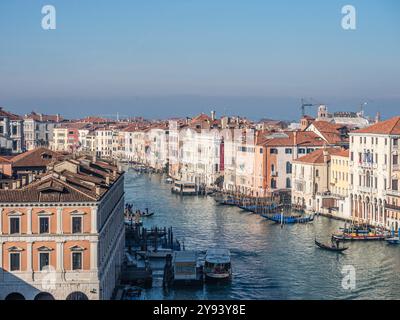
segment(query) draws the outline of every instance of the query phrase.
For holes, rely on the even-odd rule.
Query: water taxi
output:
[[[197,195],[197,191],[196,184],[194,183],[188,182],[176,181],[171,189],[171,192],[176,194],[183,195]]]
[[[209,249],[206,253],[204,267],[204,273],[207,280],[227,280],[231,279],[232,275],[231,261],[230,252],[228,249]]]

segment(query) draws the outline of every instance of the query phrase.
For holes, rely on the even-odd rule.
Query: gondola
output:
[[[149,217],[154,215],[154,212],[150,212],[148,213],[141,213],[140,216],[143,217]]]
[[[330,251],[342,252],[348,249],[348,247],[346,247],[338,248],[332,245],[333,246],[329,246],[319,242],[315,239],[315,243],[319,248]]]

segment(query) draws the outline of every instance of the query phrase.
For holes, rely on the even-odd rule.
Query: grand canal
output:
[[[221,246],[231,249],[233,272],[233,278],[230,284],[220,284],[206,285],[200,289],[184,289],[164,291],[159,283],[155,283],[152,289],[145,290],[145,299],[400,299],[400,247],[390,246],[383,242],[369,242],[347,243],[350,248],[343,255],[322,250],[315,246],[314,237],[328,243],[331,233],[343,226],[344,222],[318,217],[312,224],[287,226],[281,227],[257,215],[245,212],[235,207],[218,206],[212,197],[180,197],[170,193],[171,185],[166,184],[160,175],[139,174],[127,172],[125,178],[126,202],[133,202],[136,208],[148,208],[156,214],[144,221],[145,226],[173,226],[175,235],[180,241],[185,243],[186,249],[205,250],[210,247]],[[356,273],[356,288],[352,290],[342,289],[343,267],[349,265],[354,266]]]

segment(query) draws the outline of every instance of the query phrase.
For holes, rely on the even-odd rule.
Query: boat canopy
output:
[[[230,258],[230,251],[227,249],[208,249],[205,258],[206,263],[207,262],[217,264],[230,263],[231,259]]]

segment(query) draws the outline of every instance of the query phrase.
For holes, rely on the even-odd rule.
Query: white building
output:
[[[393,227],[397,229],[400,221],[400,195],[398,181],[400,172],[398,155],[400,150],[399,146],[400,130],[400,117],[397,117],[378,123],[366,128],[354,131],[350,135],[350,166],[349,170],[350,176],[350,199],[352,216],[355,220],[385,227],[389,229]]]
[[[0,106],[0,154],[11,154],[20,153],[23,151],[24,147],[23,119],[19,116],[6,111]]]
[[[329,193],[329,181],[330,169],[329,170],[330,155],[341,150],[336,148],[325,148],[323,149],[318,149],[313,152],[308,154],[293,161],[293,168],[292,179],[293,183],[292,192],[292,204],[303,208],[307,212],[320,212],[322,207],[322,202],[320,196]]]
[[[190,128],[185,128],[180,131],[180,140],[182,143],[180,152],[181,174],[182,180],[195,183],[199,186],[201,185],[208,186],[212,186],[221,174],[221,148],[223,148],[223,139],[219,129],[195,129],[188,127]]]
[[[46,115],[38,113],[32,112],[24,116],[24,142],[26,150],[31,150],[38,147],[49,147],[52,141],[53,137],[53,130],[62,120],[59,115]]]

